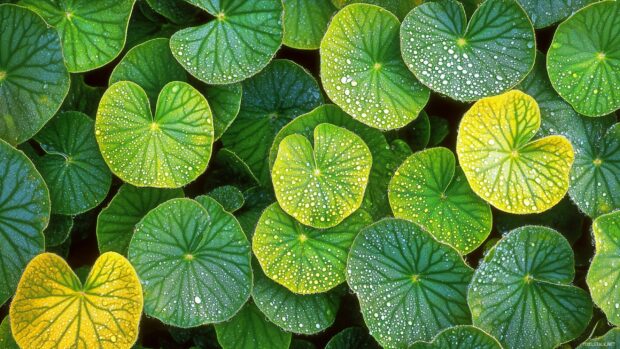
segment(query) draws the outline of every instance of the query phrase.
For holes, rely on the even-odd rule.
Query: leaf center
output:
[[[193,261],[194,257],[193,254],[189,253],[187,253],[183,255],[183,259],[189,262],[189,261]]]
[[[606,58],[606,54],[602,52],[598,52],[600,53],[597,53],[596,57],[598,61],[604,61]]]
[[[226,18],[225,14],[222,12],[219,13],[215,16],[218,21],[220,21],[220,22],[225,20]]]
[[[603,160],[599,158],[597,158],[593,160],[593,164],[598,167],[599,166],[601,166],[603,162]]]
[[[373,70],[377,71],[381,70],[382,66],[382,64],[377,62],[378,63],[374,63],[373,68]]]
[[[153,132],[159,131],[160,129],[159,125],[155,122],[152,122],[150,126],[150,130]]]
[[[420,280],[420,275],[416,274],[415,274],[411,276],[411,281],[414,283],[418,283]]]
[[[527,284],[528,284],[532,283],[533,279],[533,276],[529,275],[531,274],[526,274],[524,278],[524,282]]]
[[[308,240],[308,238],[306,234],[300,234],[298,238],[301,243],[303,243]]]
[[[66,19],[69,21],[71,21],[73,17],[73,13],[70,11],[66,11],[65,14]]]
[[[0,70],[0,82],[4,81],[7,75],[6,71]]]
[[[467,45],[467,40],[464,38],[458,38],[456,42],[459,47],[465,47],[463,46]]]

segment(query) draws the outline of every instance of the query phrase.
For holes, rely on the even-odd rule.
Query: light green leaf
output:
[[[348,327],[332,337],[326,345],[324,349],[380,349],[379,345],[376,342],[369,334],[367,330],[359,327]]]
[[[472,191],[461,169],[456,167],[454,154],[448,149],[439,147],[426,150],[412,154],[396,171],[389,185],[389,201],[395,217],[410,220],[422,226],[438,240],[452,246],[462,254],[466,254],[472,251],[482,244],[490,234],[492,226],[492,216],[490,206]]]
[[[64,112],[55,117],[34,137],[46,154],[33,160],[48,186],[52,203],[52,212],[57,214],[74,215],[87,211],[99,205],[106,197],[111,185],[112,177],[110,172],[99,151],[94,133],[94,121],[85,114],[78,112]]]
[[[470,314],[466,302],[466,290],[472,275],[472,270],[463,260],[456,250],[439,242],[417,225],[408,221],[388,218],[378,222],[362,230],[355,240],[349,254],[347,279],[351,288],[358,296],[364,320],[371,333],[381,345],[390,348],[406,348],[418,340],[430,340],[443,329],[456,325],[470,323]]]
[[[208,195],[217,201],[227,211],[232,213],[238,210],[244,205],[245,199],[242,192],[238,188],[234,186],[228,185],[224,185],[226,186],[221,186],[214,189],[209,192]]]
[[[134,5],[135,0],[21,0],[20,4],[27,7],[41,15],[51,26],[55,27],[61,38],[65,62],[70,72],[83,72],[98,68],[114,60],[121,52],[125,44],[129,19]]]
[[[198,199],[200,203],[190,199],[171,199],[153,209],[138,223],[128,251],[128,257],[136,269],[144,288],[145,313],[167,324],[184,328],[193,327],[208,323],[225,321],[233,316],[249,298],[252,282],[252,274],[250,262],[250,246],[236,219],[211,198],[203,196]]]
[[[235,84],[225,85],[216,85],[208,86],[203,89],[205,96],[209,102],[213,114],[214,124],[215,140],[219,139],[235,120],[240,110],[242,97],[242,86],[239,82]]]
[[[590,265],[586,280],[594,303],[603,310],[609,322],[617,326],[620,324],[620,294],[618,290],[620,286],[620,210],[615,212],[603,215],[594,220],[592,228],[594,235],[596,246],[596,253]]]
[[[41,17],[26,9],[17,6],[5,4],[0,6],[0,66],[0,99],[4,102],[0,103],[0,138],[12,144],[19,144],[29,139],[41,129],[52,117],[60,107],[69,90],[69,74],[63,62],[62,48],[57,33],[48,27]]]
[[[558,26],[549,49],[547,59],[547,68],[551,82],[556,90],[577,112],[589,116],[603,116],[620,108],[620,3],[616,1],[602,1],[585,7]]]
[[[332,101],[357,120],[367,125],[384,130],[399,128],[404,126],[416,118],[429,99],[430,91],[417,81],[406,68],[401,56],[399,46],[399,21],[392,13],[377,6],[365,4],[352,4],[339,11],[333,18],[321,43],[321,79],[326,92]]]
[[[536,29],[547,27],[564,19],[583,7],[588,4],[598,1],[599,0],[518,0],[519,3],[527,13],[533,24]]]
[[[99,214],[97,218],[96,232],[98,247],[101,254],[110,250],[126,256],[129,244],[133,236],[136,225],[148,212],[162,203],[171,199],[183,197],[183,190],[177,189],[141,188],[135,187],[129,184],[123,184],[107,206]]]
[[[263,69],[271,60],[280,46],[283,38],[283,26],[282,22],[283,8],[281,0],[185,0],[190,3],[206,11],[216,18],[200,26],[187,28],[176,32],[171,38],[170,46],[175,57],[188,72],[197,78],[209,84],[228,84],[244,80],[254,75]]]
[[[376,5],[384,8],[391,12],[401,19],[405,17],[408,12],[413,8],[423,2],[425,0],[331,0],[333,4],[339,8],[344,7],[350,4],[359,3],[366,3]]]
[[[318,228],[329,228],[338,224],[361,206],[372,163],[372,156],[367,146],[361,138],[347,129],[329,124],[320,124],[314,130],[314,145],[302,135],[296,134],[285,137],[280,143],[278,153],[272,171],[272,177],[275,194],[282,209],[303,224]]]
[[[513,230],[507,235],[489,252],[474,274],[468,293],[468,303],[472,312],[473,324],[497,338],[504,347],[517,349],[522,348],[555,348],[581,334],[592,316],[592,304],[586,292],[579,288],[571,285],[574,275],[574,257],[569,243],[557,232],[549,228],[537,226],[527,226]]]
[[[52,214],[49,221],[48,225],[44,231],[45,241],[45,245],[47,248],[52,247],[56,247],[64,243],[70,235],[73,225],[73,217],[65,215]]]
[[[102,155],[112,171],[126,182],[136,186],[146,186],[170,188],[182,186],[194,180],[205,171],[211,154],[213,139],[213,123],[210,109],[207,100],[195,89],[185,82],[172,82],[165,85],[159,95],[153,116],[146,93],[139,85],[128,81],[121,81],[109,87],[102,98],[96,119],[95,132]]]
[[[318,49],[321,41],[327,29],[328,24],[332,16],[337,10],[330,0],[283,0],[284,10],[284,31],[283,44],[290,47],[300,49]]]
[[[417,342],[408,349],[458,349],[462,348],[481,349],[502,349],[502,347],[498,341],[485,332],[473,326],[468,325],[464,326],[455,326],[442,331],[430,343],[424,342]]]
[[[454,0],[442,0],[422,4],[410,12],[405,19],[401,28],[401,48],[403,57],[408,67],[423,84],[438,92],[460,101],[472,101],[485,97],[501,94],[520,82],[531,71],[535,57],[535,37],[532,25],[523,9],[513,0],[487,0],[476,10],[468,24],[464,8],[460,3]]]

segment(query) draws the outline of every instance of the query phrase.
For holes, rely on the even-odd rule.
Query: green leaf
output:
[[[317,126],[314,130],[314,145],[304,136],[297,134],[287,136],[280,143],[278,153],[272,171],[273,184],[276,197],[282,209],[303,224],[318,228],[329,228],[338,224],[361,206],[372,163],[372,156],[367,146],[360,137],[344,128],[325,123]]]
[[[73,226],[73,217],[64,215],[52,214],[49,221],[48,225],[44,231],[45,241],[45,246],[49,248],[58,246],[62,244],[66,241],[70,234]]]
[[[359,3],[366,3],[376,5],[384,8],[391,12],[401,19],[405,17],[410,10],[425,0],[330,0],[336,7],[341,8],[346,6],[350,4]]]
[[[289,349],[316,349],[316,346],[312,343],[308,341],[300,339],[293,339],[291,342]]]
[[[576,337],[583,332],[592,316],[592,304],[586,292],[579,288],[571,285],[575,273],[573,253],[569,244],[560,234],[549,228],[537,226],[527,226],[514,230],[504,237],[487,255],[474,274],[468,293],[468,303],[472,312],[473,324],[497,338],[504,347],[517,349],[522,348],[554,348]]]
[[[209,102],[213,114],[214,124],[215,140],[219,139],[226,131],[235,120],[240,110],[242,97],[242,86],[239,82],[235,84],[225,85],[216,85],[208,86],[203,89],[205,96]]]
[[[447,120],[443,118],[436,116],[430,116],[429,120],[431,132],[428,144],[431,146],[435,146],[441,143],[447,137],[450,132],[450,126]]]
[[[256,305],[270,321],[289,332],[304,334],[314,334],[325,330],[334,323],[340,303],[340,291],[336,290],[324,293],[305,295],[296,294],[266,277],[260,266],[255,262],[254,269],[254,287],[251,295]]]
[[[604,335],[599,337],[589,339],[581,344],[575,349],[588,349],[595,348],[620,349],[620,328],[613,328]]]
[[[211,198],[203,196],[196,201],[189,199],[171,199],[153,209],[137,224],[134,235],[129,246],[128,256],[141,279],[145,293],[145,313],[160,320],[166,324],[184,328],[193,327],[208,323],[225,321],[233,316],[249,298],[252,282],[252,274],[250,262],[250,246],[236,219]]]
[[[423,84],[438,92],[460,101],[472,101],[485,97],[501,94],[520,82],[531,71],[535,57],[535,37],[532,25],[523,9],[513,0],[487,0],[475,11],[468,24],[464,8],[460,3],[454,0],[442,0],[422,4],[410,12],[405,19],[401,28],[401,48],[403,57],[408,67]]]
[[[87,211],[99,205],[106,197],[111,185],[112,177],[110,172],[99,151],[94,133],[94,121],[85,114],[78,112],[64,112],[55,117],[34,137],[46,154],[33,160],[48,186],[52,203],[52,212],[57,214],[74,215]]]
[[[430,92],[412,76],[405,66],[400,53],[398,36],[400,23],[396,17],[388,11],[374,5],[362,4],[353,4],[342,9],[334,16],[322,41],[320,53],[321,78],[325,91],[332,101],[357,120],[367,125],[384,130],[399,128],[416,119],[429,98]]]
[[[281,0],[185,0],[190,3],[206,11],[216,18],[200,26],[187,28],[176,32],[171,38],[170,46],[175,57],[191,75],[209,84],[227,84],[242,81],[254,75],[263,69],[271,60],[280,46],[283,38],[283,6]]]
[[[27,7],[41,15],[51,26],[55,27],[61,38],[65,62],[70,72],[83,72],[98,68],[114,60],[121,52],[125,44],[129,19],[132,11],[135,0],[21,0],[19,4]]]
[[[69,92],[64,101],[59,111],[78,111],[94,118],[96,114],[100,99],[105,90],[103,87],[99,87],[91,86],[85,83],[83,74],[71,74],[71,80]]]
[[[2,321],[0,325],[0,347],[4,349],[19,349],[19,348],[12,335],[9,321],[10,321],[7,315]]]
[[[99,214],[97,218],[96,231],[97,240],[99,251],[102,253],[109,251],[113,251],[123,255],[127,255],[127,250],[130,242],[133,236],[136,225],[147,213],[162,203],[171,199],[183,197],[183,189],[175,189],[143,188],[135,187],[129,184],[123,184],[107,206]]]
[[[187,75],[185,71],[173,57],[169,47],[169,40],[165,38],[156,38],[140,44],[130,49],[114,69],[111,74],[109,80],[109,86],[120,81],[131,81],[143,88],[149,99],[150,105],[156,105],[159,93],[165,85],[173,81],[187,81]]]
[[[428,146],[430,141],[431,133],[431,127],[429,118],[426,112],[422,111],[417,119],[399,131],[399,135],[404,138],[411,149],[417,151],[422,150]]]
[[[14,144],[19,144],[29,139],[41,129],[52,117],[60,107],[69,90],[69,74],[63,62],[62,50],[58,34],[47,26],[43,19],[27,9],[9,4],[0,6],[0,83],[0,116],[0,138]]]
[[[222,138],[223,145],[234,153],[248,165],[254,176],[258,178],[261,184],[268,185],[269,179],[268,152],[276,134],[283,126],[296,117],[312,110],[321,104],[323,100],[319,85],[309,72],[292,61],[284,60],[274,60],[267,68],[254,77],[243,82],[243,94],[240,110],[236,119]]]
[[[290,47],[300,49],[318,49],[322,38],[327,30],[328,24],[332,16],[337,10],[330,0],[283,0],[284,10],[284,31],[283,44]]]
[[[43,253],[34,258],[28,265],[21,279],[10,308],[11,327],[15,339],[21,349],[90,348],[129,348],[136,342],[143,307],[142,288],[133,267],[123,256],[109,251],[98,258],[84,283],[80,281],[76,275],[62,258],[52,253]]]
[[[227,211],[232,213],[240,209],[244,205],[245,201],[243,194],[237,187],[229,185],[224,185],[226,186],[221,186],[214,189],[209,192],[208,195],[217,201]]]
[[[518,0],[519,3],[528,15],[536,29],[547,27],[564,19],[583,7],[599,0]]]
[[[133,185],[172,188],[182,186],[194,180],[205,171],[211,154],[213,139],[213,123],[210,109],[207,100],[195,89],[187,83],[177,81],[166,84],[160,92],[155,111],[153,116],[146,93],[139,85],[128,81],[121,81],[109,87],[102,98],[96,119],[95,132],[102,155],[112,171],[124,181]]]
[[[384,219],[362,230],[355,240],[349,254],[347,279],[351,288],[358,296],[364,320],[371,333],[381,345],[391,348],[406,348],[418,340],[430,340],[443,329],[456,325],[470,323],[470,314],[466,302],[466,291],[473,271],[463,260],[456,250],[438,242],[420,227],[412,222],[398,219]]]
[[[594,235],[596,246],[596,253],[590,265],[586,280],[594,303],[603,310],[609,322],[617,326],[620,324],[620,295],[617,290],[620,286],[620,271],[618,267],[620,264],[620,210],[615,212],[603,215],[594,220],[592,228]]]
[[[196,8],[183,1],[173,0],[146,0],[149,6],[156,12],[172,22],[181,25],[183,25],[193,21],[198,14],[199,10]]]
[[[252,302],[248,302],[232,319],[226,322],[215,324],[218,342],[224,349],[288,349],[291,341],[291,334],[282,330],[277,326],[267,320],[257,307]]]
[[[295,293],[304,294],[314,294],[328,291],[345,281],[345,272],[348,252],[359,230],[372,223],[372,218],[364,211],[357,211],[339,224],[329,229],[317,229],[303,225],[284,212],[276,202],[265,209],[258,222],[252,241],[253,251],[261,265],[262,269],[268,277]]]
[[[324,349],[381,349],[377,343],[369,334],[367,330],[359,327],[348,327],[332,337],[326,345]]]
[[[542,212],[552,207],[562,199],[568,190],[568,176],[574,157],[573,149],[570,142],[564,137],[556,135],[534,140],[532,139],[540,127],[541,119],[539,107],[534,99],[521,91],[515,90],[498,96],[484,98],[474,104],[464,116],[461,121],[457,138],[456,150],[464,173],[474,192],[495,207],[505,212],[521,214]]]
[[[221,148],[216,155],[215,162],[219,167],[223,168],[229,172],[233,177],[238,179],[245,183],[252,183],[259,184],[259,180],[255,176],[248,164],[235,153],[229,149],[225,148]]]
[[[556,90],[577,112],[589,116],[603,116],[620,108],[620,40],[620,4],[616,1],[602,1],[583,8],[558,26],[549,49],[547,59],[547,68],[551,82]]]
[[[0,305],[13,295],[19,279],[25,266],[34,256],[43,251],[44,247],[44,236],[42,232],[48,224],[50,217],[50,199],[48,190],[43,179],[30,160],[20,151],[15,149],[0,139],[0,247]]]
[[[430,343],[424,342],[417,342],[408,349],[458,349],[462,348],[489,349],[502,349],[502,347],[498,341],[485,332],[473,326],[465,325],[467,326],[455,326],[442,331]]]
[[[462,254],[467,254],[481,245],[490,234],[492,226],[492,216],[490,206],[472,191],[461,169],[456,167],[454,154],[448,149],[440,147],[426,150],[412,154],[397,170],[389,185],[389,201],[395,217],[409,220],[418,224],[440,241],[449,244]]]

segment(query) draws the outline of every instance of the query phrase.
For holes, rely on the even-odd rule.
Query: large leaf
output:
[[[136,225],[148,212],[167,200],[183,197],[183,190],[177,189],[141,188],[135,187],[129,184],[123,184],[107,206],[99,214],[97,218],[96,232],[98,247],[101,253],[112,251],[126,255],[129,244],[133,236]]]
[[[416,118],[429,99],[429,90],[419,83],[407,69],[401,57],[399,46],[399,21],[394,15],[380,7],[366,4],[352,4],[339,11],[333,18],[321,43],[321,79],[326,92],[332,101],[357,120],[372,127],[384,130],[399,128],[404,126]]]
[[[102,98],[96,120],[95,132],[103,157],[113,172],[126,182],[138,186],[167,187],[180,187],[192,181],[205,171],[211,154],[214,133],[211,113],[207,100],[195,89],[185,82],[171,82],[165,85],[159,94],[155,111],[153,116],[146,93],[139,85],[128,81],[121,81],[109,87]]]
[[[283,34],[283,26],[282,22],[283,8],[281,0],[184,0],[205,10],[216,18],[200,26],[187,28],[177,32],[171,38],[170,46],[174,55],[190,74],[207,83],[214,84],[227,84],[244,80],[256,74],[268,64],[281,45]]]
[[[405,19],[401,28],[401,50],[406,64],[421,82],[434,90],[457,100],[470,101],[502,93],[519,83],[533,67],[536,52],[534,30],[525,12],[514,0],[486,0],[476,11],[468,23],[463,6],[455,0],[441,0],[436,2],[429,2],[416,7]]]
[[[470,323],[470,314],[466,302],[466,291],[473,272],[466,264],[456,250],[433,239],[431,235],[415,224],[408,221],[397,219],[385,219],[362,230],[355,240],[349,254],[347,280],[353,291],[357,294],[364,319],[372,335],[384,346],[390,348],[406,348],[418,340],[430,340],[443,329],[456,325]]]
[[[327,29],[328,24],[332,16],[337,10],[330,0],[284,0],[284,32],[283,43],[287,46],[299,49],[318,49],[321,41]]]
[[[557,232],[549,228],[537,226],[526,226],[514,230],[504,237],[487,255],[476,271],[468,292],[468,303],[472,312],[473,324],[492,335],[508,348],[550,348],[555,348],[581,334],[587,325],[592,315],[592,304],[586,292],[570,284],[574,277],[574,257],[569,243]]]
[[[20,4],[29,8],[40,14],[51,26],[55,27],[61,37],[65,62],[70,72],[80,72],[92,70],[110,62],[120,54],[125,44],[129,19],[135,0],[21,0]]]
[[[599,0],[518,0],[519,3],[527,13],[535,28],[543,28],[551,25],[564,19],[583,7],[588,4]]]
[[[263,270],[267,276],[295,293],[306,294],[313,294],[327,291],[345,281],[345,272],[348,253],[352,243],[359,231],[372,222],[372,218],[364,211],[358,211],[334,227],[322,230],[303,225],[287,214],[276,203],[265,209],[257,224],[252,243],[253,250]]]
[[[617,326],[620,325],[620,294],[618,290],[620,287],[620,255],[620,211],[617,211],[598,217],[594,222],[592,227],[596,245],[596,253],[591,263],[587,276],[587,281],[593,301],[597,306],[601,308],[606,315],[609,322]]]
[[[47,27],[46,23],[37,15],[21,7],[10,5],[0,5],[0,101],[0,138],[12,143],[21,143],[30,138],[40,130],[52,117],[60,107],[69,90],[69,74],[64,64],[60,40],[57,33],[52,29]]]
[[[574,157],[573,149],[570,143],[565,137],[556,135],[535,140],[531,140],[540,128],[541,119],[539,107],[533,97],[516,90],[498,96],[485,98],[475,103],[463,117],[460,124],[456,148],[461,166],[474,192],[495,207],[503,211],[520,214],[542,212],[552,207],[562,199],[568,190],[568,176]]]
[[[64,260],[55,254],[47,253],[40,254],[29,263],[21,279],[10,309],[11,328],[16,341],[21,349],[90,348],[130,348],[137,339],[143,304],[142,291],[138,278],[131,264],[122,256],[113,252],[107,252],[98,258],[83,284]]]
[[[276,134],[283,126],[296,117],[312,110],[321,104],[323,100],[318,83],[310,73],[292,61],[284,60],[274,60],[267,68],[254,77],[243,82],[243,94],[239,114],[234,122],[222,137],[222,141],[225,146],[243,160],[263,185],[268,185],[269,181],[268,152]]]
[[[8,144],[0,139],[0,298],[0,305],[12,296],[24,268],[30,260],[44,249],[44,236],[42,232],[48,224],[50,217],[50,198],[48,190],[43,179],[30,160],[20,151],[13,148]]]
[[[620,3],[616,1],[603,1],[585,7],[558,26],[549,49],[547,59],[547,67],[550,79],[556,91],[580,113],[589,116],[598,116],[605,115],[620,108]]]
[[[472,191],[461,169],[456,167],[454,154],[448,149],[444,148],[431,148],[411,155],[396,171],[390,183],[389,190],[390,205],[396,218],[402,218],[410,220],[421,225],[437,239],[452,246],[461,253],[466,254],[472,251],[482,244],[491,232],[492,218],[490,207]]]
[[[329,228],[337,225],[361,206],[372,164],[372,156],[367,146],[360,137],[344,128],[325,123],[314,128],[313,144],[304,136],[297,134],[287,136],[280,143],[278,153],[272,171],[272,177],[275,194],[282,209],[303,224],[318,228]]]
[[[128,249],[128,257],[134,266],[143,284],[145,292],[145,313],[173,326],[185,328],[226,320],[233,316],[249,298],[252,281],[252,274],[250,262],[250,246],[237,220],[212,199],[207,197],[200,197],[200,203],[189,199],[173,199],[165,202],[149,212],[138,224]]]
[[[449,328],[439,333],[430,343],[424,342],[417,342],[408,349],[458,349],[462,348],[481,349],[502,349],[502,347],[498,341],[485,332],[473,326],[465,325],[467,326],[457,326]]]
[[[57,115],[34,137],[46,154],[33,160],[49,188],[53,213],[69,215],[75,215],[89,210],[99,205],[107,195],[111,185],[112,175],[101,155],[98,148],[94,132],[94,121],[85,114],[78,112],[66,112]]]

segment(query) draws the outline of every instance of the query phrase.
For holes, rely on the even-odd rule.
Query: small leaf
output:
[[[408,349],[457,349],[461,348],[490,349],[502,349],[502,347],[498,341],[485,332],[473,326],[465,325],[467,326],[455,326],[442,331],[430,343],[422,342],[417,342]]]
[[[198,9],[183,1],[173,0],[146,0],[149,6],[156,12],[172,22],[176,24],[183,25],[193,21],[197,15],[199,11]]]
[[[284,0],[284,31],[283,44],[290,47],[300,49],[318,49],[321,41],[327,29],[328,24],[332,16],[337,10],[330,0]]]
[[[235,212],[239,209],[244,205],[245,199],[242,192],[236,187],[229,185],[224,185],[226,186],[221,186],[214,189],[209,192],[208,195],[217,201],[227,211],[231,213]]]

